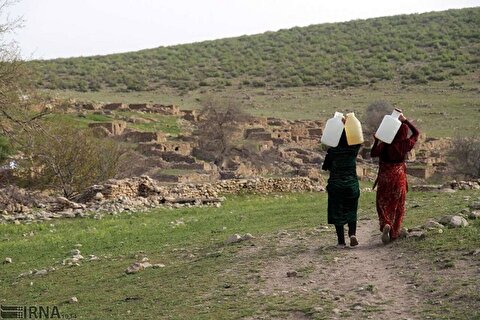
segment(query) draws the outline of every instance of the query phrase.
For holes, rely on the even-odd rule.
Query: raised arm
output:
[[[414,146],[418,139],[420,133],[418,129],[407,119],[402,114],[399,116],[399,120],[403,123],[406,124],[411,131],[412,131],[412,135],[406,140],[402,143],[402,152],[408,152],[413,149]]]
[[[374,143],[371,150],[371,157],[379,157],[382,151],[384,144],[375,137],[374,138]]]
[[[406,118],[403,122],[407,125],[412,132],[412,134],[410,138],[408,139],[414,140],[416,142],[418,139],[420,133],[418,129],[407,119]]]

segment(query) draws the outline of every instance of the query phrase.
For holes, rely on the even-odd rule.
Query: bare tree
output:
[[[368,137],[372,136],[376,131],[380,124],[383,118],[386,114],[390,114],[394,108],[392,105],[385,101],[377,101],[372,103],[367,107],[364,120],[364,124],[363,128],[366,135]]]
[[[463,137],[459,137],[455,139],[452,147],[448,154],[450,160],[451,168],[452,172],[457,175],[460,175],[467,178],[480,178],[480,137],[478,134],[477,136]]]
[[[38,105],[39,100],[37,96],[30,87],[28,79],[30,74],[24,63],[20,57],[18,48],[15,42],[8,39],[8,35],[21,26],[22,19],[10,19],[7,13],[7,8],[17,1],[5,0],[0,0],[0,136],[7,137],[10,143],[19,144],[18,136],[24,132],[31,132],[37,129],[38,120],[48,113],[48,110],[43,108],[36,109],[32,106]]]
[[[243,140],[242,131],[243,125],[248,122],[251,117],[246,113],[241,110],[237,103],[232,100],[219,101],[211,98],[207,98],[199,115],[199,122],[195,133],[198,138],[198,148],[195,152],[201,157],[213,161],[217,166],[221,166],[224,161],[229,157],[235,149],[241,149],[241,140]]]

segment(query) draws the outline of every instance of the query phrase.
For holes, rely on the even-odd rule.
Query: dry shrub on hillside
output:
[[[243,138],[242,133],[242,127],[249,121],[251,117],[240,109],[239,105],[232,100],[219,101],[211,98],[207,98],[199,115],[199,122],[194,134],[198,137],[198,150],[196,150],[196,155],[208,161],[212,161],[219,166],[241,147]]]
[[[458,137],[454,139],[453,145],[448,154],[450,160],[451,168],[454,175],[459,175],[466,178],[480,178],[480,134],[475,136],[465,137]]]
[[[49,188],[60,191],[68,198],[72,198],[87,187],[104,181],[115,176],[118,170],[120,157],[123,152],[122,148],[116,141],[109,139],[96,139],[90,130],[72,128],[66,125],[57,124],[37,131],[35,136],[30,136],[27,142],[30,146],[29,151],[19,165],[20,177],[26,186],[40,188]]]
[[[372,103],[367,107],[364,120],[363,127],[366,136],[369,138],[375,133],[381,122],[384,116],[391,113],[394,108],[390,103],[383,101],[377,101]]]

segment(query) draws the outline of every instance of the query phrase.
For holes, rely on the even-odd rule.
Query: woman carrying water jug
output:
[[[380,229],[382,233],[382,242],[385,244],[398,238],[402,222],[405,212],[405,200],[408,189],[405,160],[407,154],[414,146],[417,141],[419,134],[417,128],[400,113],[398,119],[402,123],[391,144],[389,144],[379,141],[376,136],[374,144],[371,150],[371,157],[379,157],[379,172],[374,187],[377,186],[376,206],[379,219]],[[409,131],[413,132],[409,138]]]
[[[358,245],[358,241],[356,237],[357,217],[358,202],[360,194],[359,185],[356,169],[356,160],[363,138],[360,122],[355,117],[353,113],[349,113],[342,121],[345,122],[345,128],[341,125],[338,132],[340,136],[336,143],[331,144],[328,150],[322,166],[322,170],[328,170],[330,173],[327,186],[328,198],[328,223],[336,225],[335,226],[339,248],[346,248],[344,225],[348,224],[348,234],[350,242],[350,246],[354,247]]]

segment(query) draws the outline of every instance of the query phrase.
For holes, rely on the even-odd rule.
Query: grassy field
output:
[[[126,111],[116,111],[111,115],[104,115],[91,113],[87,113],[82,115],[56,113],[49,116],[50,121],[66,124],[78,128],[87,128],[90,123],[99,122],[110,122],[116,120],[128,120],[129,118],[133,120],[137,119],[141,120],[133,123],[128,122],[128,127],[143,132],[155,132],[159,131],[167,133],[173,136],[175,136],[179,134],[181,130],[178,120],[179,117],[155,114],[147,114],[138,112]]]
[[[288,119],[326,119],[332,116],[335,111],[354,111],[359,119],[363,117],[366,107],[373,102],[380,100],[386,101],[403,110],[406,116],[416,120],[421,131],[425,133],[430,137],[446,137],[472,135],[480,129],[480,93],[478,75],[463,78],[461,87],[452,87],[450,81],[430,83],[426,85],[416,85],[404,86],[390,82],[378,83],[374,85],[340,90],[326,87],[312,88],[260,89],[248,89],[229,88],[222,90],[196,90],[182,96],[172,91],[165,90],[161,91],[124,93],[110,92],[93,92],[81,93],[73,91],[50,91],[49,94],[64,98],[76,98],[80,100],[103,102],[122,102],[133,103],[147,102],[179,105],[182,109],[197,109],[201,107],[201,101],[207,96],[214,96],[235,101],[249,112],[257,116],[270,116]]]
[[[310,273],[329,264],[338,252],[330,246],[336,244],[333,230],[323,228],[326,224],[326,193],[302,193],[265,196],[244,195],[228,197],[222,208],[153,209],[147,212],[107,216],[101,220],[90,219],[61,220],[29,225],[0,225],[0,258],[11,257],[14,263],[0,265],[0,304],[57,305],[62,314],[74,314],[81,319],[211,319],[296,318],[297,313],[308,319],[329,319],[337,302],[335,297],[325,296],[318,290],[308,290],[290,294],[268,293],[268,280],[262,276],[272,262],[287,257],[292,259],[311,250],[317,264],[296,269],[307,278]],[[396,243],[393,249],[405,252],[419,269],[414,271],[427,274],[436,274],[445,261],[452,261],[450,270],[462,271],[459,263],[480,263],[479,257],[466,254],[479,247],[480,221],[474,221],[468,228],[447,230],[442,234],[429,234],[424,241],[407,240]],[[418,311],[421,319],[431,316],[435,319],[474,319],[480,305],[477,282],[474,277],[469,284],[461,283],[458,288],[449,285],[449,279],[438,275],[434,293],[440,297],[441,305],[425,303]],[[458,212],[479,196],[477,191],[460,191],[454,194],[408,193],[406,227],[422,224],[429,218]],[[375,225],[374,193],[363,193],[360,199],[359,219]],[[85,257],[91,254],[101,257],[99,261],[83,262],[77,267],[62,266],[61,262],[77,244],[81,244],[80,250]],[[164,268],[148,269],[137,274],[125,275],[125,268],[145,255],[153,263],[164,263]],[[234,233],[244,234],[248,232],[255,236],[254,240],[226,246],[223,242]],[[52,267],[57,269],[44,276],[32,276],[18,277],[21,272]],[[284,231],[289,233],[292,241],[285,245],[278,233]],[[372,307],[364,311],[365,316],[375,316],[376,309]],[[74,305],[66,302],[74,295],[80,302]]]

